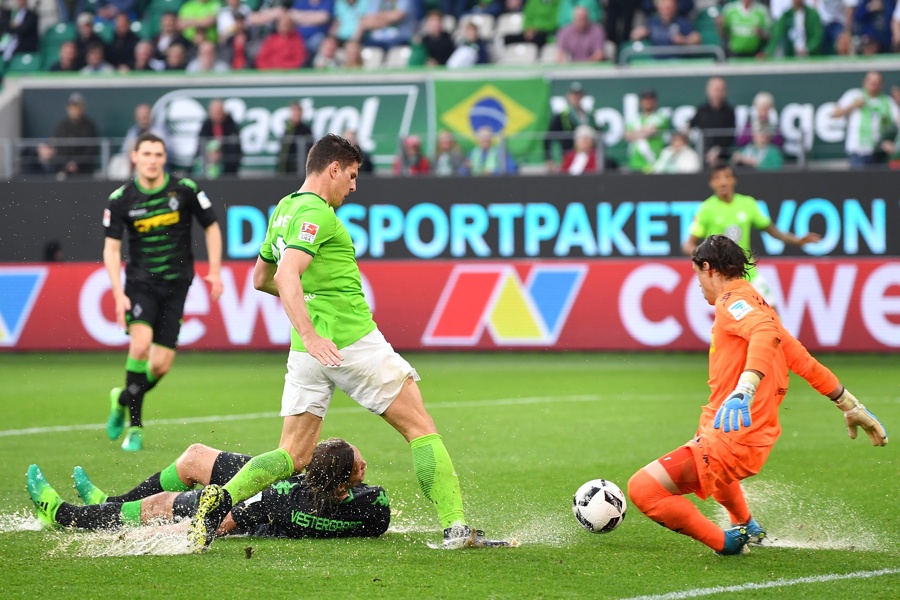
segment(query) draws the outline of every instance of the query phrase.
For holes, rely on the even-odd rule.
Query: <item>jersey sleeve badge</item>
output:
[[[307,222],[302,222],[299,235],[299,240],[305,242],[310,243],[314,242],[318,232],[319,226],[315,224]]]
[[[745,300],[741,299],[733,303],[727,310],[734,316],[735,320],[739,321],[752,311],[753,307],[748,304]]]
[[[111,223],[111,212],[108,208],[104,210],[103,216],[103,220],[102,222],[104,227],[109,227]]]

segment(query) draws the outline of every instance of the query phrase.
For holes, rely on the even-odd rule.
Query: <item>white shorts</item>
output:
[[[411,377],[416,381],[420,379],[414,368],[391,347],[379,330],[376,329],[356,342],[339,350],[344,358],[340,366],[336,367],[325,366],[306,352],[291,351],[288,360],[282,402],[281,416],[291,416],[307,412],[324,418],[336,386],[356,402],[373,413],[381,415],[399,394],[406,380]]]

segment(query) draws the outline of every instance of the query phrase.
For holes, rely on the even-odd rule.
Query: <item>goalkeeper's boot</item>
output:
[[[51,526],[55,525],[55,517],[58,510],[63,502],[60,496],[48,483],[40,469],[36,464],[31,464],[27,471],[27,481],[26,488],[37,510],[39,520],[44,524]]]
[[[720,555],[737,555],[749,552],[749,549],[745,547],[749,539],[747,528],[743,526],[738,526],[733,528],[725,530],[725,544],[723,549],[716,553]]]
[[[119,398],[123,390],[121,387],[116,387],[111,390],[109,395],[110,399],[110,412],[106,426],[107,433],[110,440],[115,440],[119,438],[124,428],[125,416],[125,407],[119,404]]]
[[[130,426],[128,429],[122,444],[122,449],[128,451],[139,451],[142,449],[143,441],[143,427]]]
[[[230,494],[221,486],[213,484],[205,486],[199,495],[197,511],[191,521],[188,531],[188,540],[190,548],[193,553],[201,553],[206,551],[216,535],[216,531],[232,507],[232,500]]]
[[[76,466],[73,472],[74,486],[85,505],[94,505],[106,502],[108,495],[95,486],[89,479],[86,473],[82,467]]]
[[[456,524],[446,529],[443,532],[444,537],[442,547],[444,549],[479,548],[505,548],[516,547],[519,545],[517,541],[495,540],[487,539],[483,531],[471,529],[468,525]]]
[[[748,543],[754,545],[761,545],[766,538],[767,534],[766,530],[753,518],[751,517],[747,523],[742,525],[747,531],[747,534],[749,538]]]

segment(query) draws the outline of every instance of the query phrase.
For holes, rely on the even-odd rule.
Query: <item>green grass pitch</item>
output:
[[[74,465],[82,465],[101,488],[119,493],[167,465],[193,441],[239,452],[258,453],[273,448],[280,437],[279,406],[286,354],[205,354],[182,352],[169,376],[146,399],[146,450],[128,454],[104,435],[108,390],[124,379],[124,353],[0,355],[0,588],[4,597],[105,598],[298,598],[558,598],[711,597],[794,598],[900,598],[900,464],[897,438],[885,448],[873,448],[866,437],[849,441],[840,412],[796,377],[780,413],[783,433],[761,474],[745,483],[752,512],[778,542],[740,557],[719,557],[700,544],[662,528],[630,507],[624,525],[606,536],[581,530],[571,513],[572,493],[585,481],[602,476],[624,487],[633,471],[690,439],[707,392],[705,355],[537,353],[511,354],[406,354],[422,376],[421,388],[459,472],[469,522],[493,535],[519,538],[520,549],[444,552],[427,546],[441,539],[436,514],[419,495],[407,444],[385,423],[338,393],[324,424],[323,436],[342,436],[358,446],[368,461],[368,481],[387,488],[394,512],[390,531],[380,539],[327,541],[236,538],[218,540],[205,555],[164,555],[165,544],[149,548],[139,537],[38,529],[24,485],[26,466],[35,461],[66,500],[77,500],[70,477]],[[889,433],[900,433],[900,372],[898,355],[830,356],[820,357],[886,425]],[[722,523],[723,514],[711,500],[699,505],[709,517]]]

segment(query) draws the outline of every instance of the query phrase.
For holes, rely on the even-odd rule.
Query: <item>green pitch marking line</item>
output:
[[[803,577],[792,579],[780,579],[763,583],[756,583],[752,582],[744,584],[729,586],[719,586],[708,588],[700,588],[656,595],[646,595],[629,598],[625,600],[679,600],[732,592],[744,592],[750,590],[756,590],[785,587],[804,584],[822,583],[841,580],[863,579],[900,574],[900,568],[886,568],[872,571],[861,571],[844,574],[835,574]]]
[[[495,399],[472,401],[433,403],[428,404],[428,409],[511,406],[516,406],[557,402],[596,402],[605,399],[599,395],[573,395],[571,396],[553,396]],[[176,418],[145,421],[149,425],[189,425],[201,423],[275,418],[280,416],[278,412],[263,412],[246,414],[228,415],[218,415],[184,418]],[[107,425],[103,424],[83,424],[39,427],[9,430],[0,430],[0,437],[7,437],[45,434],[104,429]],[[359,411],[359,407],[338,407],[329,410],[329,414],[353,413]],[[622,399],[623,395],[618,395],[616,399]],[[639,399],[638,395],[628,399]]]

